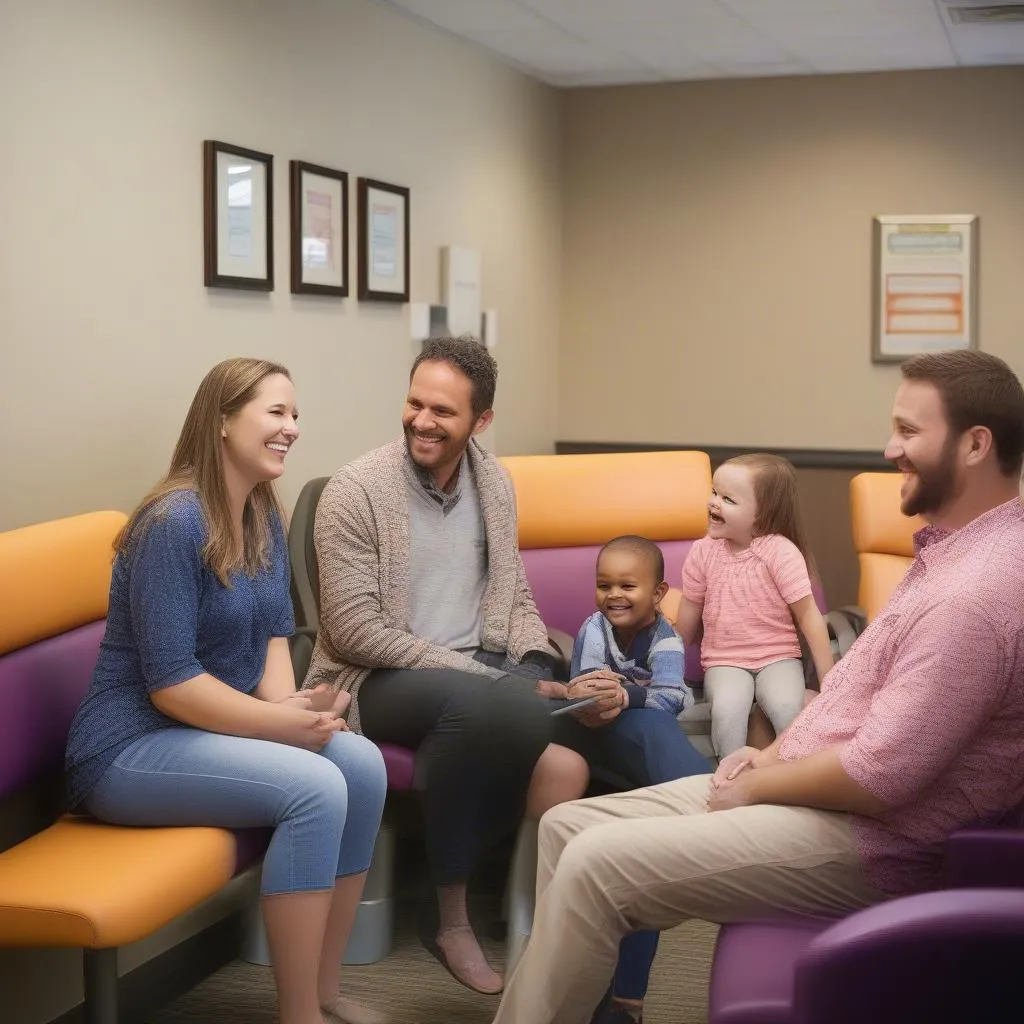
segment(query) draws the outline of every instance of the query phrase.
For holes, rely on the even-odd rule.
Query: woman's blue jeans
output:
[[[364,737],[346,732],[336,734],[319,753],[275,742],[219,734],[186,727],[175,727],[147,734],[120,753],[85,801],[85,809],[101,821],[130,826],[213,826],[232,829],[271,826],[274,830],[263,864],[262,889],[263,895],[332,889],[337,878],[367,871],[380,823],[387,783],[383,758],[378,748]]]

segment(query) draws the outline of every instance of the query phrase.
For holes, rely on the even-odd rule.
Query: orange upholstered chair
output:
[[[906,517],[900,510],[900,489],[903,475],[897,473],[874,472],[857,474],[851,481],[850,492],[853,540],[858,556],[860,572],[858,602],[870,622],[885,604],[905,574],[913,558],[913,534],[925,525],[921,517]]]
[[[102,824],[85,817],[64,815],[0,852],[0,947],[69,947],[83,949],[84,1019],[91,1024],[117,1024],[117,948],[143,939],[217,892],[240,870],[261,857],[266,836],[208,828],[125,828]],[[60,773],[69,726],[92,675],[104,629],[113,555],[112,542],[127,518],[120,512],[95,512],[0,533],[0,702],[0,799],[15,797],[30,805],[36,793]]]

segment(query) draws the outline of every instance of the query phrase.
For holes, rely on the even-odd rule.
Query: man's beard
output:
[[[910,465],[916,475],[916,484],[913,490],[901,504],[901,511],[908,517],[918,515],[926,516],[937,511],[956,497],[957,491],[956,479],[955,438],[950,438],[944,446],[938,465],[924,469],[904,459],[905,464]]]

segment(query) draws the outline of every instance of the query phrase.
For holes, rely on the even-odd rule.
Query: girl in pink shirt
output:
[[[798,517],[796,472],[786,459],[758,452],[724,461],[714,475],[707,536],[695,543],[685,563],[677,627],[686,644],[693,643],[703,627],[701,651],[705,693],[711,707],[713,744],[720,759],[746,744],[749,715],[755,699],[779,735],[803,707],[805,687],[798,628],[806,640],[820,681],[834,663],[827,628],[813,596],[808,565],[812,562]]]

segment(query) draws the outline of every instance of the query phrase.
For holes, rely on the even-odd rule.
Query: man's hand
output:
[[[751,767],[754,759],[760,752],[756,747],[745,746],[723,758],[720,762],[712,778],[713,789],[725,782],[735,780],[741,772]]]
[[[623,710],[628,706],[628,693],[622,688],[620,704],[602,711],[600,704],[589,705],[583,708],[568,712],[588,728],[599,728],[608,724],[620,715]]]
[[[710,812],[732,809],[750,805],[752,801],[749,782],[752,774],[741,768],[735,778],[729,779],[716,783],[715,779],[718,775],[712,778],[708,801],[708,808]]]
[[[568,695],[567,687],[564,683],[548,680],[538,680],[535,688],[536,692],[548,698],[565,699]]]
[[[624,677],[606,668],[601,668],[580,675],[571,680],[568,687],[568,696],[573,699],[596,696],[600,698],[596,704],[587,709],[598,707],[604,710],[611,710],[621,704],[623,690],[622,685]]]
[[[622,685],[624,677],[608,668],[600,668],[577,676],[569,683],[568,694],[570,698],[598,697],[597,702],[570,713],[588,728],[598,728],[606,725],[619,715],[628,701],[628,695]]]

